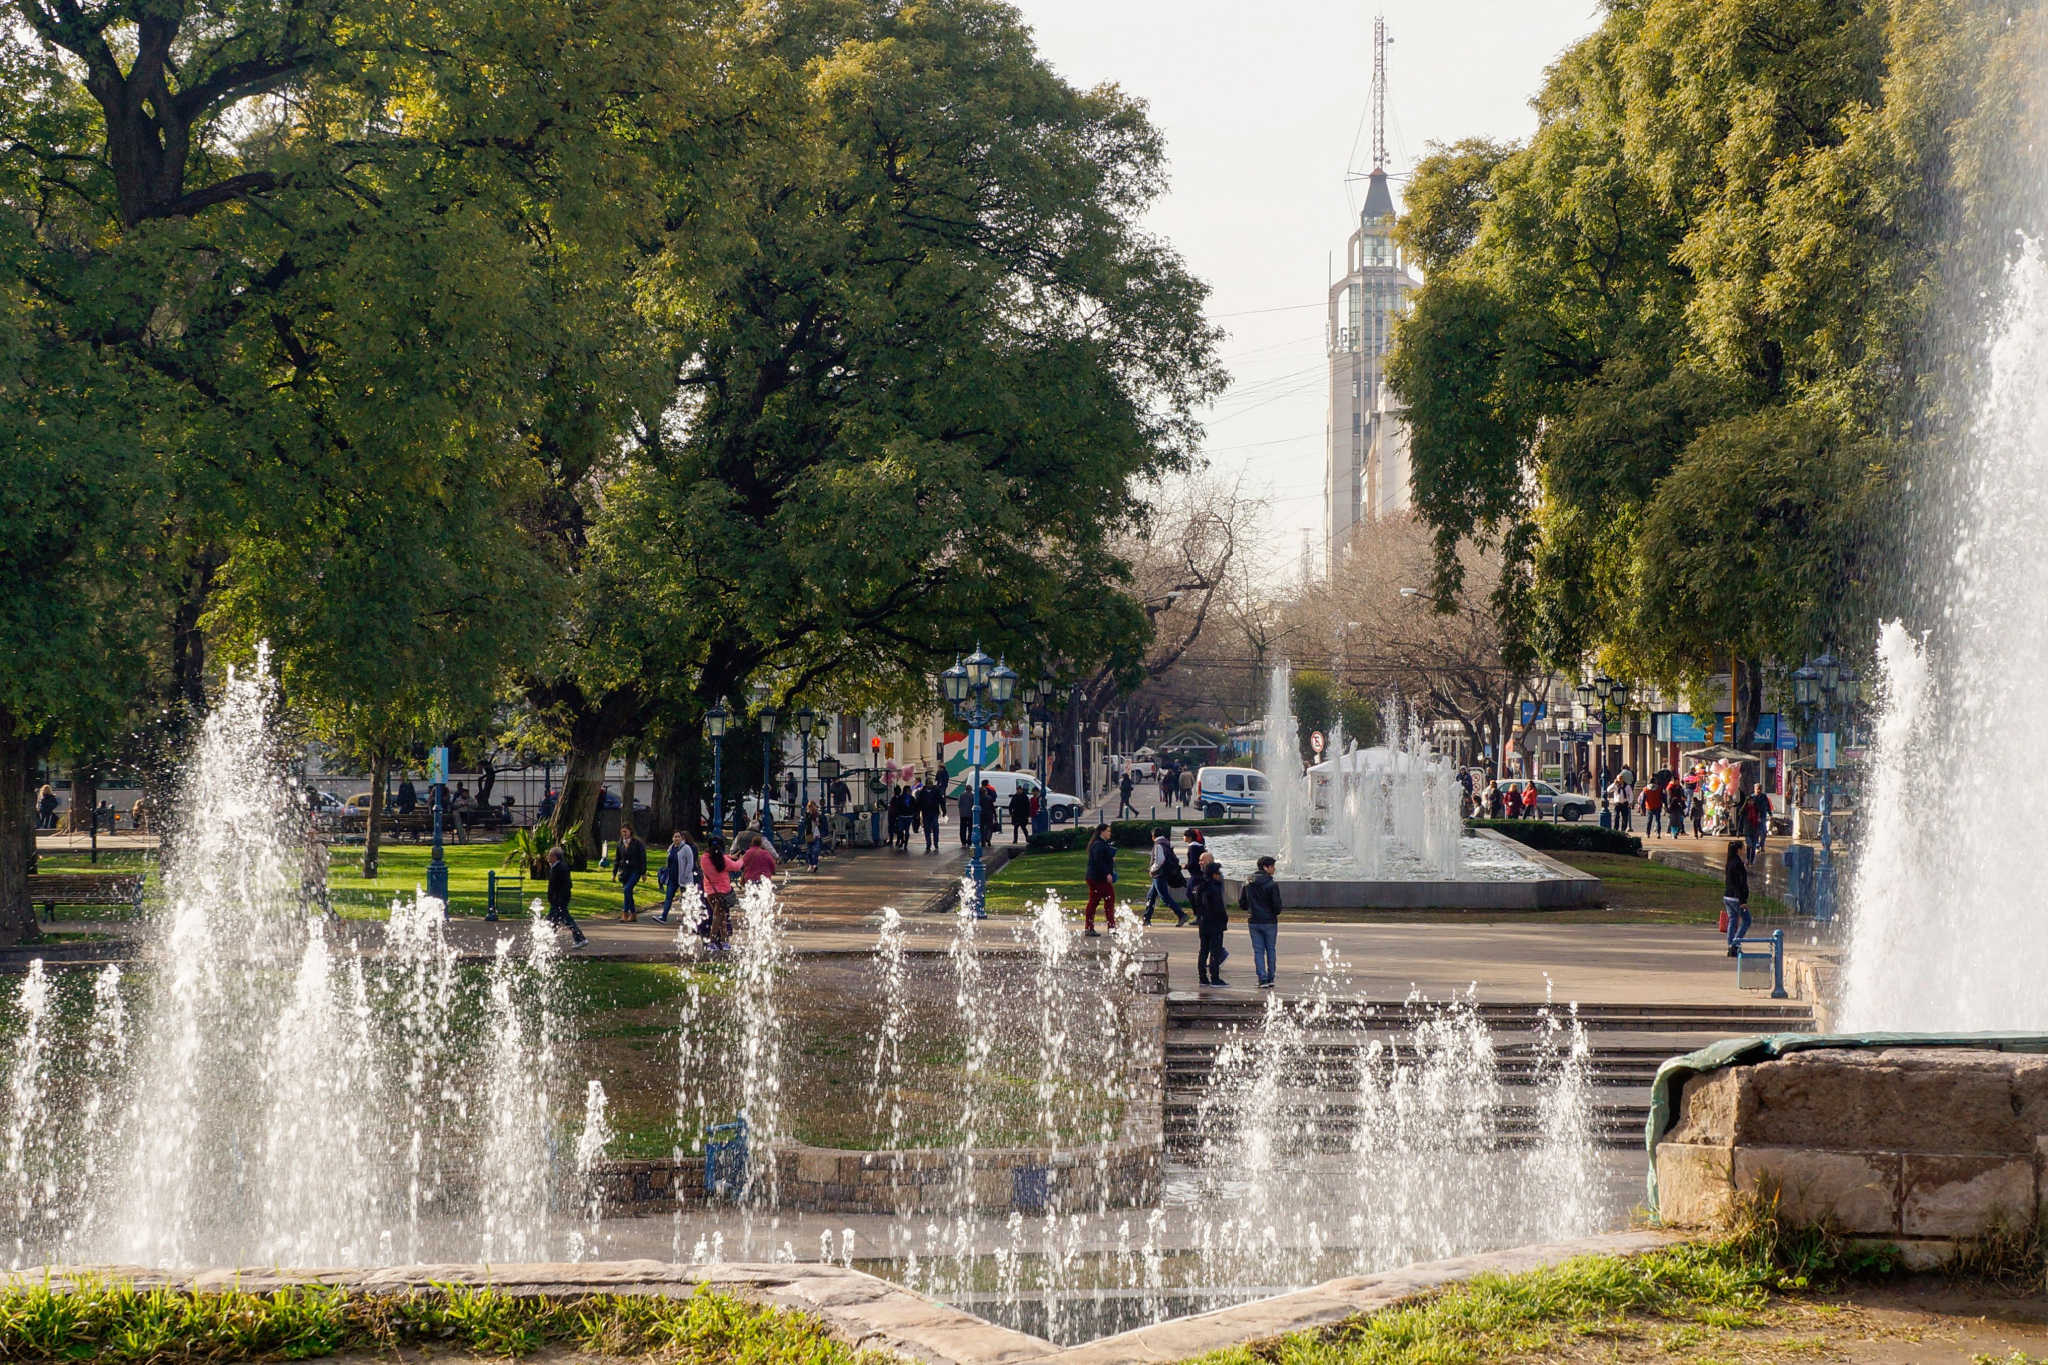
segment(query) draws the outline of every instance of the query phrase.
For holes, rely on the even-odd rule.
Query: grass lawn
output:
[[[1085,869],[1086,851],[1041,853],[1020,853],[989,877],[986,906],[989,913],[1022,913],[1031,904],[1042,900],[1048,887],[1056,890],[1064,901],[1086,902]],[[1119,861],[1127,866],[1120,875],[1119,886],[1130,884],[1129,864],[1137,863],[1141,889],[1145,851],[1129,850],[1121,853]]]
[[[385,844],[380,848],[378,877],[369,880],[361,877],[361,845],[330,848],[329,896],[337,912],[345,917],[385,918],[393,898],[408,897],[425,886],[431,845],[425,844]],[[481,916],[485,911],[488,874],[498,872],[501,878],[523,876],[523,868],[504,866],[506,853],[502,844],[474,842],[466,845],[444,844],[444,858],[449,870],[450,913]],[[621,903],[618,885],[610,879],[610,870],[593,864],[574,876],[571,909],[577,915],[617,915]],[[649,848],[649,874],[636,890],[636,903],[659,911],[660,893],[654,877],[661,851]],[[499,911],[502,916],[545,894],[545,883],[527,880],[522,894],[500,889]]]
[[[1858,1365],[1925,1365],[1934,1361],[1976,1365],[2037,1365],[2048,1346],[2038,1265],[2027,1282],[1896,1276],[1887,1262],[1866,1252],[1862,1260],[1813,1234],[1780,1240],[1775,1232],[1754,1230],[1721,1241],[1683,1245],[1636,1257],[1584,1257],[1550,1269],[1511,1276],[1485,1276],[1406,1306],[1337,1325],[1200,1357],[1200,1365],[1459,1365],[1469,1362],[1629,1362],[1642,1365],[1729,1365],[1735,1362],[1851,1361]]]
[[[112,1284],[65,1293],[34,1286],[0,1290],[0,1361],[46,1362],[90,1360],[118,1365],[187,1365],[323,1357],[347,1352],[356,1358],[474,1361],[516,1358],[545,1351],[551,1358],[676,1362],[807,1362],[811,1365],[885,1365],[896,1357],[836,1342],[815,1317],[753,1305],[706,1289],[681,1299],[600,1294],[576,1299],[517,1298],[486,1289],[384,1296],[312,1288],[262,1296],[229,1291],[193,1294],[135,1290]]]

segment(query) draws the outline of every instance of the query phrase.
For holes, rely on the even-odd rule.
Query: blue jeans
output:
[[[1183,915],[1183,909],[1173,896],[1171,890],[1162,877],[1152,877],[1144,914],[1144,918],[1148,921],[1157,902],[1163,900],[1169,909],[1173,910],[1177,917]]]
[[[817,871],[821,850],[821,838],[813,837],[806,842],[806,853],[808,866],[811,871]]]
[[[1255,974],[1259,982],[1264,983],[1275,980],[1276,961],[1277,923],[1250,922],[1247,927],[1253,954]]]
[[[640,875],[628,873],[620,878],[623,901],[622,905],[623,913],[630,917],[636,913],[634,889],[640,879]]]
[[[1746,934],[1752,922],[1751,912],[1734,897],[1723,897],[1728,917],[1727,945],[1731,948],[1735,947]]]

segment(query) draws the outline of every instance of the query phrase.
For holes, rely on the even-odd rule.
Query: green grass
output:
[[[989,877],[986,906],[990,913],[1021,913],[1031,904],[1042,900],[1048,887],[1057,890],[1063,901],[1086,900],[1085,869],[1086,851],[1042,853],[1020,853]],[[1143,852],[1123,854],[1121,861],[1143,863]],[[1131,884],[1127,868],[1119,877],[1119,888]]]
[[[408,897],[425,886],[430,844],[385,844],[380,848],[378,876],[372,880],[361,877],[361,845],[330,848],[329,896],[338,914],[354,918],[386,918],[393,898]],[[444,858],[449,870],[450,911],[452,915],[484,915],[489,872],[517,877],[521,869],[504,867],[505,851],[501,843],[472,842],[466,845],[444,844]],[[598,867],[594,860],[585,871],[573,875],[571,911],[578,916],[618,915],[621,903],[618,885],[610,879],[610,869]],[[661,898],[654,874],[661,851],[649,848],[649,873],[636,890],[636,901],[644,910],[650,905],[658,913]],[[545,893],[544,883],[528,879],[518,908]],[[502,916],[515,910],[501,889],[499,911]]]
[[[462,1349],[487,1357],[519,1357],[553,1346],[614,1356],[742,1365],[797,1361],[809,1365],[881,1365],[894,1357],[841,1345],[815,1317],[754,1306],[704,1288],[683,1299],[610,1295],[558,1299],[515,1297],[489,1290],[456,1289],[399,1295],[367,1295],[322,1288],[294,1289],[274,1293],[141,1291],[108,1281],[61,1292],[40,1286],[0,1290],[0,1360],[31,1362],[93,1361],[119,1365],[210,1365],[214,1362],[305,1359],[348,1351],[387,1353],[406,1348],[431,1349],[436,1356]]]

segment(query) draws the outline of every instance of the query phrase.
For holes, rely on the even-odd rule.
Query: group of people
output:
[[[1003,805],[993,783],[984,778],[976,801],[968,799],[965,789],[956,796],[949,793],[945,774],[932,774],[913,785],[896,784],[885,803],[890,847],[907,854],[912,836],[921,831],[926,854],[939,852],[941,825],[949,807],[956,817],[960,845],[969,846],[974,842],[974,825],[978,807],[983,844],[990,843],[999,829]],[[1020,783],[1007,804],[1013,845],[1026,837],[1039,808],[1039,797]]]
[[[1223,873],[1197,827],[1185,830],[1185,858],[1175,850],[1169,829],[1154,829],[1148,869],[1148,891],[1141,918],[1149,926],[1161,901],[1175,913],[1177,927],[1193,921],[1198,931],[1197,966],[1201,985],[1227,986],[1219,971],[1228,955],[1224,940],[1228,919]],[[1275,981],[1278,918],[1283,908],[1279,888],[1272,874],[1277,861],[1269,855],[1258,860],[1255,872],[1240,891],[1237,904],[1245,915],[1258,988],[1272,989]],[[1102,908],[1106,930],[1115,930],[1117,849],[1109,824],[1098,824],[1088,845],[1085,873],[1088,897],[1084,911],[1084,937],[1101,937],[1095,926],[1096,910]],[[1186,889],[1191,917],[1172,893]]]
[[[697,922],[690,926],[715,953],[729,951],[733,912],[737,902],[735,876],[740,887],[777,876],[777,857],[768,839],[758,831],[744,833],[738,842],[739,856],[734,856],[721,836],[708,837],[701,855],[683,830],[676,830],[656,875],[663,897],[656,921],[669,924],[677,899],[692,887],[698,891],[702,907]],[[621,890],[621,922],[636,922],[640,915],[635,893],[647,874],[648,858],[646,842],[629,826],[623,831],[610,871]],[[570,931],[573,947],[582,947],[588,939],[570,912],[573,883],[565,847],[557,844],[546,853],[548,921]]]
[[[1166,759],[1159,764],[1156,771],[1157,785],[1160,805],[1184,805],[1192,798],[1195,782],[1194,768],[1181,764],[1177,759]],[[1138,814],[1132,798],[1137,787],[1137,780],[1132,770],[1124,769],[1115,777],[1120,800],[1119,817]]]

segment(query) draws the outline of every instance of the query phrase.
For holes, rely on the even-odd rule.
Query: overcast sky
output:
[[[1292,574],[1304,527],[1320,538],[1325,392],[1322,300],[1362,199],[1362,185],[1346,182],[1346,167],[1370,168],[1368,114],[1373,4],[1317,0],[1013,0],[1035,28],[1042,53],[1071,82],[1088,87],[1107,80],[1144,99],[1167,141],[1169,182],[1150,220],[1212,287],[1211,312],[1230,332],[1222,352],[1236,382],[1208,415],[1210,463],[1221,472],[1245,471],[1245,482],[1273,503],[1264,557],[1273,568]],[[1429,143],[1478,136],[1523,139],[1535,126],[1529,102],[1551,60],[1599,22],[1595,0],[1384,0],[1388,32],[1388,146],[1391,172],[1403,176]]]

